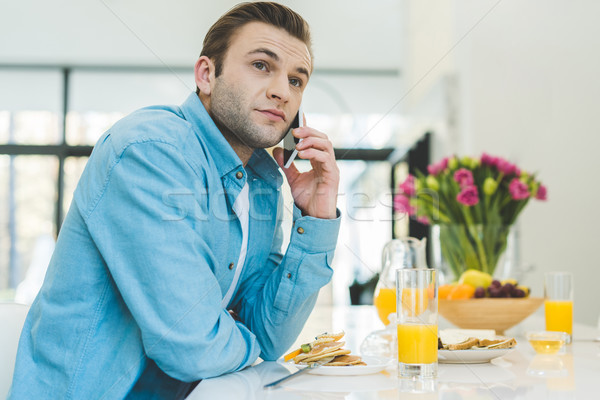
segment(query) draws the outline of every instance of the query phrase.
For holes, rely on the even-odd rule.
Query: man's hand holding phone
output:
[[[306,215],[324,219],[336,219],[336,207],[339,182],[339,169],[336,163],[332,144],[325,134],[305,125],[304,115],[300,111],[298,115],[298,127],[291,129],[293,137],[298,140],[290,154],[290,157],[296,149],[298,158],[310,161],[312,169],[306,172],[299,172],[295,165],[288,159],[287,165],[284,160],[284,149],[278,147],[274,151],[275,159],[286,175],[296,206]]]

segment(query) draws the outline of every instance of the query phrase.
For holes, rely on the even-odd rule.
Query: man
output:
[[[339,226],[336,202],[339,176],[331,144],[325,135],[309,127],[295,129],[294,136],[305,139],[298,145],[299,157],[310,161],[313,169],[302,174],[293,166],[284,171],[294,198],[294,225],[287,251],[282,255],[281,211],[282,151],[276,148],[273,159],[264,149],[280,142],[296,114],[312,70],[309,31],[303,19],[288,8],[274,3],[244,3],[227,12],[209,31],[195,69],[196,90],[181,107],[148,107],[119,121],[99,139],[74,194],[74,200],[63,225],[45,282],[29,313],[21,336],[11,395],[12,399],[170,398],[187,393],[191,382],[243,369],[261,358],[275,361],[293,343],[314,305],[319,289],[330,280],[332,259]]]

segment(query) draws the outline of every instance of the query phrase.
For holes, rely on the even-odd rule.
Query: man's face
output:
[[[304,43],[281,29],[260,22],[252,22],[243,26],[232,39],[224,60],[221,75],[215,79],[210,96],[210,114],[219,128],[228,131],[222,133],[233,135],[242,143],[253,149],[271,147],[280,142],[292,123],[301,101],[311,70],[311,61],[309,51]]]

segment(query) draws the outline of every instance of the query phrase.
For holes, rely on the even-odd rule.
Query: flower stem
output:
[[[469,212],[464,212],[467,223],[467,227],[477,247],[477,251],[481,264],[481,271],[491,274],[487,259],[486,253],[482,242],[477,231],[476,226],[474,226],[472,219]]]

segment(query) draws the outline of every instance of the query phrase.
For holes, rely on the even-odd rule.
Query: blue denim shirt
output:
[[[314,305],[319,289],[331,279],[331,264],[340,223],[339,219],[325,220],[304,216],[294,207],[294,224],[287,252],[282,253],[281,217],[283,204],[280,188],[283,179],[274,160],[263,150],[256,150],[245,168],[213,122],[195,93],[179,107],[158,106],[141,109],[118,122],[98,140],[75,192],[73,202],[63,224],[44,283],[26,319],[20,341],[11,394],[11,399],[114,399],[135,397],[132,390],[146,369],[156,365],[165,374],[144,385],[159,387],[161,378],[189,382],[243,369],[257,359],[276,360],[293,343]],[[231,208],[244,183],[248,182],[250,206],[248,250],[241,277],[226,310],[220,304],[233,278],[242,242],[241,224]],[[233,319],[227,309],[238,312],[241,322]]]

